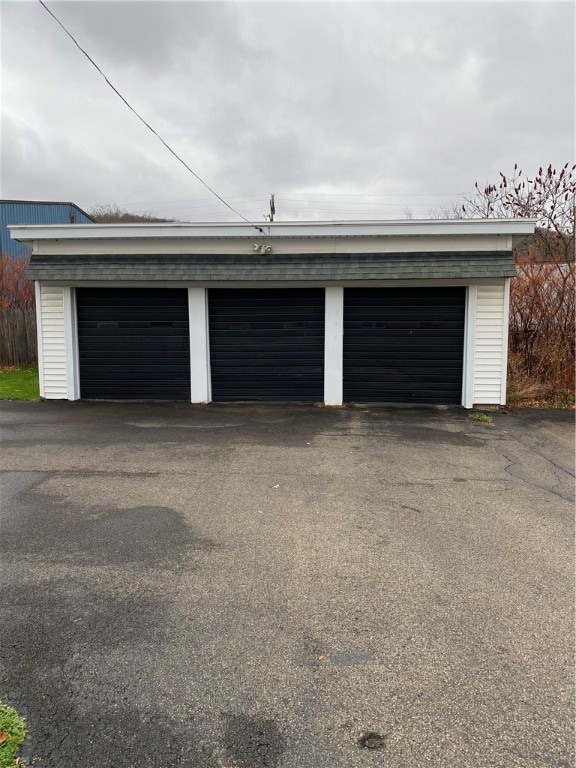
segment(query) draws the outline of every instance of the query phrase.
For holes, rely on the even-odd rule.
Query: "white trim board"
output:
[[[191,403],[207,403],[211,401],[211,382],[208,315],[208,297],[206,288],[190,287],[188,291],[190,355]]]
[[[325,316],[324,339],[324,404],[330,406],[337,406],[342,404],[343,400],[343,345],[344,323],[344,289],[340,287],[326,287],[325,292]]]
[[[250,288],[286,288],[293,287],[297,288],[358,287],[429,287],[481,285],[501,285],[504,278],[429,279],[401,280],[369,280],[348,281],[344,280],[329,282],[325,280],[312,281],[216,281],[212,282],[204,281],[192,282],[188,280],[176,281],[172,280],[160,281],[131,280],[95,281],[82,280],[78,281],[46,280],[41,281],[43,286],[63,287],[67,286],[101,288],[147,287],[152,288],[231,288],[235,289]]]
[[[466,408],[472,408],[474,403],[474,380],[475,358],[476,323],[477,301],[477,293],[478,289],[476,285],[467,286],[466,297],[465,324],[464,337],[463,372],[462,406]]]
[[[41,398],[45,398],[44,373],[43,333],[42,316],[42,306],[41,289],[39,281],[35,281],[34,285],[35,289],[36,324],[37,340],[38,365],[39,371],[39,393]]]
[[[66,371],[68,400],[73,401],[79,399],[80,395],[79,370],[79,357],[77,331],[76,288],[68,287],[63,288],[63,302],[65,333],[66,359]]]
[[[503,335],[502,340],[502,369],[500,405],[506,405],[507,389],[508,346],[509,328],[510,318],[510,287],[511,283],[510,279],[506,279],[504,283],[504,304],[502,330]]]
[[[246,238],[258,243],[261,238],[268,245],[277,237],[310,238],[337,237],[358,238],[369,236],[427,236],[450,235],[528,235],[534,233],[536,219],[486,219],[424,220],[275,222],[255,225],[242,223],[199,223],[131,224],[9,225],[11,237],[22,242],[59,239],[66,240],[157,238],[163,239],[176,238],[192,239],[197,238]]]

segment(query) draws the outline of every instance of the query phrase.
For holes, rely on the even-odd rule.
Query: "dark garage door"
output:
[[[344,400],[350,402],[385,402],[457,404],[461,402],[465,305],[465,288],[399,288],[345,289],[344,322]]]
[[[209,291],[210,350],[213,401],[249,400],[286,402],[291,401],[323,401],[324,347],[324,289],[269,289],[219,290]]]
[[[80,384],[80,393],[82,398],[115,399],[175,399],[190,400],[190,357],[187,289],[122,289],[78,288],[77,296]]]

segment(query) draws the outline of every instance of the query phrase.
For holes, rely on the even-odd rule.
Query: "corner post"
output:
[[[511,282],[510,278],[506,278],[504,284],[504,297],[502,339],[502,371],[501,388],[500,405],[506,405],[507,387],[508,350],[510,316],[510,288]]]
[[[40,282],[36,280],[34,284],[35,288],[35,301],[36,321],[37,343],[38,366],[39,374],[39,391],[41,399],[45,397],[44,372],[43,338],[42,321],[42,299]]]
[[[67,400],[74,401],[80,398],[79,373],[78,337],[77,326],[76,297],[75,288],[67,286],[63,288],[64,325],[65,331],[66,367],[67,395]]]
[[[211,401],[211,387],[208,309],[208,292],[206,288],[193,287],[188,289],[189,321],[190,349],[191,403],[207,403]]]
[[[343,400],[343,373],[344,289],[340,287],[325,287],[325,342],[324,365],[324,404],[330,406],[342,405]]]
[[[462,406],[468,409],[472,408],[474,403],[475,354],[476,350],[476,326],[477,304],[477,295],[478,291],[476,285],[468,285],[466,292],[465,327],[464,334],[463,378],[462,397]]]

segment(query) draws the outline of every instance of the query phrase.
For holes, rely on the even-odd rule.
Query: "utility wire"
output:
[[[407,193],[403,194],[393,193],[388,193],[384,194],[367,192],[365,193],[335,193],[313,192],[279,192],[278,194],[284,197],[303,196],[322,197],[364,197],[371,198],[378,197],[409,198],[419,197],[434,198],[460,196],[471,193],[470,192],[434,193]]]
[[[74,44],[96,69],[104,79],[108,85],[141,122],[155,135],[172,155],[205,187],[229,209],[236,215],[253,227],[263,235],[267,234],[262,228],[250,221],[234,208],[202,179],[169,145],[157,132],[131,105],[112,83],[88,53],[77,41],[72,34],[42,0],[37,0],[40,4],[64,31]]]
[[[283,199],[291,198],[297,196],[310,196],[321,199],[328,197],[362,197],[371,199],[377,197],[390,197],[402,201],[399,205],[416,197],[439,198],[460,196],[472,193],[469,192],[465,193],[418,194],[412,195],[387,194],[353,193],[348,194],[342,193],[275,193],[276,196],[282,196]],[[212,199],[210,196],[196,196],[192,198],[180,198],[173,200],[164,200],[159,198],[133,201],[119,201],[120,205],[138,205],[146,203],[176,203],[199,202]],[[267,196],[265,194],[253,195],[231,194],[225,196],[229,200],[239,200],[243,202],[252,201],[262,202]],[[379,205],[379,203],[373,203],[366,201],[366,205]],[[341,203],[346,205],[346,200]]]

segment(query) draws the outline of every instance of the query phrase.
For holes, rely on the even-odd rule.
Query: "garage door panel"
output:
[[[251,327],[241,328],[232,327],[227,330],[224,329],[211,332],[211,337],[216,342],[227,343],[232,343],[236,339],[244,340],[248,337],[247,341],[251,344],[258,345],[260,340],[264,340],[268,343],[281,345],[284,343],[290,343],[294,344],[304,338],[310,339],[312,342],[323,339],[323,328],[319,329],[308,329],[297,326],[287,327],[279,327],[275,329],[262,329]],[[292,334],[283,332],[297,331],[297,333]],[[291,335],[294,340],[288,340]],[[281,342],[284,337],[286,342]]]
[[[260,338],[258,343],[251,342],[245,344],[243,339],[236,338],[236,342],[233,346],[227,345],[218,346],[212,357],[212,361],[216,363],[222,360],[233,359],[235,358],[229,358],[229,354],[237,355],[240,350],[240,346],[245,360],[247,355],[251,358],[257,358],[263,356],[278,359],[279,355],[286,361],[301,351],[300,346],[302,342],[285,346],[276,343],[272,344],[266,343],[267,340]],[[318,360],[318,348],[307,352],[311,360]],[[321,343],[319,339],[317,344],[313,345],[316,347]]]
[[[358,322],[349,324],[349,330],[360,334],[367,329],[372,330],[376,332],[380,331],[385,332],[385,336],[392,335],[402,336],[411,335],[412,331],[417,331],[423,335],[433,336],[435,331],[439,329],[446,331],[455,330],[455,335],[459,335],[462,326],[460,317],[453,319],[449,319],[442,321],[428,321],[406,320],[384,321],[376,322],[372,321]]]
[[[183,289],[127,288],[79,288],[83,295],[83,306],[97,308],[107,307],[110,309],[115,306],[122,308],[133,307],[139,307],[141,310],[151,308],[150,295],[155,293],[153,307],[165,307],[169,309],[180,305],[179,301],[175,300],[175,294]],[[122,295],[121,305],[117,300],[118,293]]]
[[[408,388],[405,382],[400,379],[389,381],[387,388],[387,392],[392,396],[400,397],[407,392],[417,393],[435,396],[442,396],[445,391],[445,387],[444,383],[430,383],[423,381],[415,381],[411,382]],[[371,392],[378,396],[382,388],[375,384],[366,386],[366,392]],[[399,401],[402,402],[409,402],[407,401]]]
[[[263,362],[260,366],[252,364],[247,364],[240,366],[227,367],[222,365],[219,369],[219,374],[222,381],[236,382],[240,375],[246,380],[267,382],[277,380],[280,382],[285,378],[285,374],[275,366],[271,366]],[[292,378],[311,379],[321,381],[324,373],[319,369],[314,376],[309,365],[290,365],[290,374]]]
[[[245,349],[239,351],[237,345],[226,346],[222,345],[220,352],[213,354],[213,360],[217,361],[222,360],[230,362],[231,364],[235,361],[244,361],[246,357]],[[285,349],[282,353],[286,360],[317,360],[318,355],[316,351],[301,350],[298,345],[295,345],[289,349]],[[252,361],[263,360],[268,360],[270,351],[262,352],[258,347],[254,347],[251,354]],[[281,351],[278,346],[277,351]]]
[[[97,337],[106,335],[113,336],[165,336],[172,338],[177,335],[186,336],[188,329],[188,323],[178,324],[170,322],[160,322],[147,324],[136,322],[129,324],[120,323],[113,321],[101,321],[94,325],[88,325],[85,323],[79,323],[79,329],[87,336],[95,336]]]
[[[382,402],[459,403],[461,399],[465,305],[465,288],[380,288],[376,289],[345,289],[344,330],[344,398],[348,401]]]
[[[400,366],[392,364],[388,365],[376,364],[363,364],[358,366],[356,371],[349,377],[359,381],[367,374],[384,375],[391,377],[395,376],[399,378],[404,378],[409,377],[414,378],[419,377],[423,380],[430,380],[430,366]],[[443,371],[443,377],[461,377],[461,366],[457,364],[444,366]],[[431,380],[431,387],[433,383]],[[381,382],[374,382],[378,384]]]
[[[397,342],[399,346],[405,345],[409,341],[414,344],[420,343],[421,345],[438,342],[447,345],[449,344],[461,346],[461,330],[452,328],[442,329],[422,329],[417,332],[413,329],[412,331],[402,331],[399,329],[393,329],[387,330],[385,329],[365,327],[361,332],[352,333],[348,334],[349,338],[355,337],[358,344],[374,345],[378,342],[383,343],[392,343]]]
[[[421,360],[428,356],[432,359],[436,359],[442,361],[446,356],[449,358],[460,359],[460,347],[441,345],[431,343],[427,344],[407,344],[405,338],[395,343],[388,343],[386,359],[395,359],[399,360],[406,359],[416,359]],[[372,343],[362,343],[361,349],[355,350],[349,354],[349,359],[358,359],[363,357],[370,359],[382,360],[382,352],[383,342],[387,342],[385,338],[381,338]],[[354,340],[348,339],[349,344]]]
[[[137,363],[130,363],[130,371],[126,371],[122,374],[125,380],[143,380],[146,378],[153,380],[162,381],[166,375],[186,376],[187,368],[182,365],[162,365],[156,374],[150,373],[151,366],[155,365],[155,358],[150,360]],[[102,371],[103,364],[111,368],[115,365],[106,361],[97,360],[92,365],[84,364],[84,374],[91,374],[91,378],[105,380],[111,379],[108,371]]]
[[[398,361],[407,361],[414,360],[414,350],[418,353],[417,359],[422,362],[435,360],[440,361],[449,360],[453,360],[461,363],[460,349],[449,346],[433,345],[417,346],[410,349],[406,349],[406,344],[393,346],[394,355],[394,359]],[[381,344],[375,344],[371,346],[363,345],[362,349],[350,354],[349,357],[359,362],[363,360],[368,362],[373,361],[381,361]]]
[[[178,331],[171,334],[159,334],[154,332],[149,334],[139,333],[132,334],[128,333],[106,331],[99,333],[82,333],[86,344],[96,348],[100,347],[105,348],[115,343],[118,345],[124,345],[127,353],[129,353],[133,345],[148,343],[159,349],[164,349],[167,345],[181,350],[183,354],[189,353],[189,349],[185,346],[189,338],[189,334],[179,328]]]
[[[149,316],[151,308],[148,304],[141,302],[136,304],[127,302],[121,306],[116,305],[114,297],[103,296],[102,301],[107,303],[98,304],[94,301],[91,303],[84,303],[83,306],[86,310],[97,310],[98,318],[103,319],[110,318],[116,320],[134,322],[138,321],[145,322],[149,322],[155,319],[154,315]],[[163,320],[170,320],[177,321],[181,320],[181,303],[175,305],[159,302],[154,305],[154,314],[157,315],[160,311]],[[125,290],[134,290],[132,289],[115,289],[125,295]],[[156,293],[155,289],[141,289],[150,291]]]
[[[250,331],[250,337],[255,339],[259,336],[268,338],[272,340],[279,337],[279,332],[286,330],[295,330],[300,331],[299,336],[323,336],[324,328],[324,324],[306,324],[302,322],[282,323],[276,325],[266,324],[231,322],[225,325],[222,324],[218,327],[214,326],[211,332],[214,338],[224,340],[233,338],[236,336],[243,338],[246,336],[246,331]]]
[[[190,354],[187,289],[77,289],[80,383],[81,397],[109,399],[190,399]]]
[[[323,400],[324,354],[324,291],[320,289],[261,289],[229,290],[224,289],[209,291],[209,311],[212,396],[214,400],[293,401],[313,402]]]
[[[138,349],[127,351],[119,349],[115,350],[110,348],[96,349],[90,348],[90,354],[91,361],[97,361],[98,365],[117,365],[119,361],[130,360],[137,365],[142,358],[142,350]],[[174,355],[173,350],[164,348],[158,349],[149,346],[148,349],[150,360],[154,362],[159,361],[161,366],[163,366],[163,360],[174,361]],[[182,357],[181,363],[183,368],[188,368],[188,357]]]

